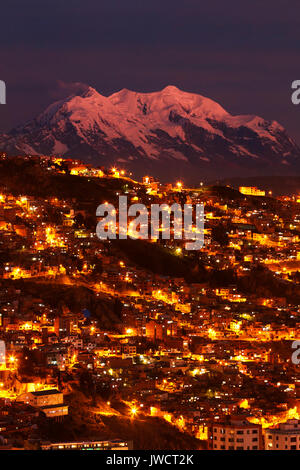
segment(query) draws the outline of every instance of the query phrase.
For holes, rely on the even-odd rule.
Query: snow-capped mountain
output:
[[[38,117],[0,137],[0,150],[9,154],[54,155],[77,158],[98,165],[117,165],[134,169],[135,174],[143,174],[150,171],[153,175],[168,178],[178,176],[197,181],[203,176],[217,177],[250,174],[290,174],[300,167],[300,149],[288,135],[283,127],[275,121],[267,121],[255,115],[232,116],[216,102],[197,94],[184,92],[173,86],[169,86],[158,92],[141,93],[124,89],[107,97],[101,95],[95,89],[88,87],[78,94],[52,104]]]

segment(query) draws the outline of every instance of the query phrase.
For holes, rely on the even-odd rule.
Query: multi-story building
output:
[[[63,316],[56,317],[54,321],[54,328],[55,334],[59,337],[61,337],[70,336],[70,335],[72,331],[73,322],[73,318],[71,316],[65,315],[61,315]]]
[[[41,411],[49,418],[58,418],[64,416],[68,414],[68,405],[63,404],[63,393],[58,391],[57,389],[51,389],[47,390],[44,390],[33,392],[24,393],[17,398],[17,401],[25,403],[37,408]]]
[[[252,424],[245,418],[239,416],[237,417],[230,417],[219,422],[213,422],[209,427],[209,448],[213,450],[258,450],[262,449],[262,430],[260,425]]]
[[[274,428],[266,430],[265,437],[265,450],[300,450],[300,420],[294,419],[290,419],[283,423],[280,424]]]
[[[238,188],[240,189],[239,190],[242,194],[256,196],[265,196],[265,191],[263,190],[261,190],[256,187],[250,187],[242,186]]]
[[[124,441],[120,439],[113,439],[115,440],[103,441],[84,441],[52,443],[46,443],[41,446],[42,450],[128,450],[132,449],[132,441]]]

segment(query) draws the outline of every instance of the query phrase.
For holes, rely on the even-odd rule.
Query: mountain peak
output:
[[[86,97],[95,96],[100,95],[95,88],[91,87],[92,86],[87,86],[85,90],[84,88],[80,93],[78,93],[79,96]]]
[[[183,91],[181,90],[177,87],[173,85],[168,85],[162,89],[162,92],[173,93],[179,93],[177,92],[181,93]]]
[[[108,99],[112,104],[125,112],[135,115],[138,111],[142,115],[155,115],[157,120],[168,120],[170,111],[174,111],[175,113],[185,117],[189,115],[203,119],[209,118],[218,119],[225,118],[228,114],[226,110],[216,102],[199,94],[186,92],[173,85],[169,85],[159,91],[149,92],[138,92],[129,90],[125,88],[109,96]]]
[[[233,175],[246,170],[255,171],[259,166],[265,174],[276,171],[293,170],[296,164],[300,166],[300,150],[283,128],[274,122],[250,115],[233,116],[215,101],[199,94],[184,91],[173,85],[169,85],[158,91],[145,93],[123,89],[107,97],[99,93],[92,87],[83,85],[81,89],[64,99],[54,103],[35,119],[23,126],[13,129],[10,133],[0,136],[0,150],[9,154],[25,154],[64,155],[100,164],[121,163],[137,173],[139,167],[142,172],[153,172],[157,167],[157,175],[160,175],[163,167],[168,179],[172,170],[175,176],[189,174],[196,178],[199,173],[216,176]]]

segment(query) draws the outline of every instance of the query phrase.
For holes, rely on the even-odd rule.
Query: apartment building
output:
[[[290,419],[283,423],[280,424],[274,428],[266,430],[265,437],[265,450],[300,450],[300,420],[294,419]]]
[[[212,423],[209,427],[209,448],[213,450],[262,450],[262,430],[260,425],[252,424],[245,418],[240,416],[236,417],[231,416],[224,420]]]
[[[60,418],[68,414],[68,405],[63,404],[63,393],[55,389],[50,389],[48,390],[43,390],[34,392],[30,392],[22,394],[17,398],[17,401],[26,403],[38,409],[42,412],[49,418]]]

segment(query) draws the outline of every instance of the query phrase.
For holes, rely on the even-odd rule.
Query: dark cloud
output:
[[[65,98],[69,96],[78,94],[82,93],[88,89],[89,85],[81,82],[65,82],[62,80],[58,80],[55,88],[52,90],[50,92],[54,99],[59,100]]]

